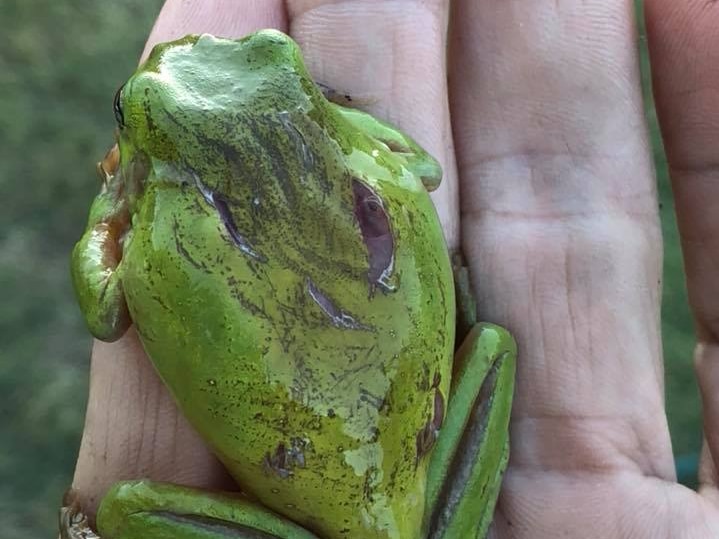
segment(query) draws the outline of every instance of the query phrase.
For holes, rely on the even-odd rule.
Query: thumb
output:
[[[226,489],[232,484],[225,471],[181,414],[144,352],[135,331],[132,327],[123,338],[111,345],[97,341],[93,349],[89,398],[85,426],[72,487],[78,492],[83,511],[93,515],[102,497],[109,487],[118,480],[143,478],[180,483],[184,485]]]

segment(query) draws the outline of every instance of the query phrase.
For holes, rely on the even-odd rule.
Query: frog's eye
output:
[[[355,214],[369,257],[369,266],[368,278],[373,285],[378,284],[384,288],[389,288],[387,279],[392,270],[394,255],[394,239],[391,228],[389,218],[384,207],[382,199],[367,186],[358,180],[354,180],[353,185]]]
[[[124,116],[121,104],[121,93],[124,87],[125,86],[121,86],[115,94],[113,104],[113,109],[115,117],[117,124],[121,129],[125,127],[124,120]]]

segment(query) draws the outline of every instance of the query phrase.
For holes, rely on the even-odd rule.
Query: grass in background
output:
[[[69,482],[83,425],[90,341],[72,296],[68,272],[68,254],[83,228],[91,199],[99,187],[93,166],[111,143],[114,124],[110,103],[116,89],[131,72],[162,0],[118,0],[110,3],[93,0],[0,0],[4,23],[0,39],[0,198],[4,204],[0,217],[0,279],[4,295],[0,307],[0,525],[3,538],[54,537],[56,512],[61,495]],[[669,183],[649,91],[645,92],[658,173],[663,232],[666,239],[663,320],[669,418],[675,450],[678,455],[697,453],[700,443],[699,408],[691,364],[693,339]],[[646,54],[642,51],[643,72],[648,82]]]

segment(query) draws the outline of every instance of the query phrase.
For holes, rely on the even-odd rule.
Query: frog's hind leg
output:
[[[475,314],[466,269],[456,265],[455,269],[458,303],[458,335],[462,335],[462,327],[469,328],[455,356],[455,363],[447,414],[430,461],[428,474],[425,528],[428,539],[460,539],[484,537],[492,519],[509,453],[509,422],[514,384],[516,345],[510,334],[499,326],[475,322]]]
[[[61,539],[289,539],[317,539],[316,536],[297,525],[238,495],[215,493],[169,484],[141,480],[121,482],[113,486],[103,500],[97,515],[99,535],[92,532],[77,505],[71,499],[61,511]]]
[[[442,169],[438,162],[413,139],[393,126],[378,119],[369,114],[355,108],[350,108],[351,99],[348,95],[341,94],[324,85],[318,85],[326,98],[334,103],[338,112],[348,121],[359,130],[383,143],[393,152],[405,158],[407,168],[416,176],[420,178],[427,191],[433,191],[439,186],[442,176]]]

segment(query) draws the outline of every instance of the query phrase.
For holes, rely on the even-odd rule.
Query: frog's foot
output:
[[[496,502],[500,489],[502,476],[507,464],[509,448],[509,422],[514,382],[516,346],[510,334],[501,327],[481,323],[474,326],[457,352],[447,414],[429,465],[427,489],[427,517],[425,524],[428,539],[457,539],[484,537],[492,519]]]
[[[455,338],[456,342],[455,351],[464,343],[467,336],[472,329],[477,323],[477,304],[473,294],[470,279],[469,270],[465,263],[463,255],[460,250],[451,254],[451,258],[455,287],[456,309],[456,331]],[[458,365],[455,361],[454,365]]]
[[[71,499],[67,500],[68,505],[60,510],[61,539],[165,539],[171,537],[175,539],[318,539],[315,535],[239,495],[215,493],[169,484],[141,480],[122,482],[115,484],[102,501],[97,517],[99,536],[91,530],[77,503]]]
[[[348,107],[358,104],[352,102],[352,98],[348,95],[338,93],[323,85],[318,85],[320,89],[328,100],[334,103],[338,112],[357,129],[374,138],[385,145],[393,152],[404,157],[408,169],[416,176],[420,178],[427,191],[433,191],[439,186],[442,176],[442,170],[440,164],[413,139],[390,124],[381,121],[369,114],[357,109]]]
[[[82,313],[92,334],[99,339],[112,342],[122,336],[131,323],[120,279],[116,271],[122,257],[122,245],[129,227],[129,215],[121,189],[122,183],[117,174],[119,158],[118,146],[114,146],[98,166],[98,171],[103,183],[102,190],[93,203],[87,228],[82,237],[73,250],[71,266],[73,282]]]
[[[91,529],[87,516],[82,512],[76,492],[70,488],[63,498],[63,505],[60,510],[59,515],[59,525],[60,539],[100,539],[98,535]]]

